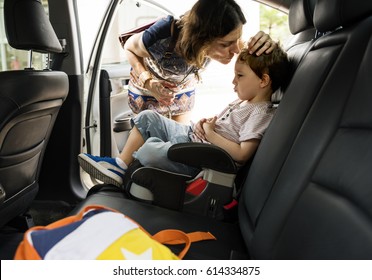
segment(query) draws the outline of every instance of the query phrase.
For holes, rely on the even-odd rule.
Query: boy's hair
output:
[[[268,54],[264,53],[258,56],[254,54],[250,54],[247,48],[243,48],[240,53],[237,59],[237,62],[246,63],[253,71],[259,78],[263,78],[263,74],[269,74],[271,81],[271,86],[273,93],[280,87],[286,84],[289,74],[289,62],[288,57],[285,51],[279,46],[272,51],[272,52]]]
[[[199,68],[203,68],[206,57],[205,51],[210,44],[217,39],[225,36],[240,26],[245,24],[246,20],[240,6],[233,0],[198,0],[189,12],[182,16],[178,24],[181,29],[176,46],[176,50],[185,58],[187,62]]]

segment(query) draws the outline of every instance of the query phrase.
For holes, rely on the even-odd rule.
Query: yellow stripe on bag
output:
[[[121,259],[132,260],[176,260],[179,258],[174,254],[173,254],[169,248],[160,243],[153,239],[141,230],[142,229],[137,228],[127,233],[122,236],[116,241],[109,246],[102,254],[97,257],[97,259],[106,260],[117,260]]]

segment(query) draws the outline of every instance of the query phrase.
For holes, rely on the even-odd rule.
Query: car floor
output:
[[[16,218],[0,229],[0,260],[9,260],[13,259],[16,250],[23,237],[26,230],[33,226],[45,226],[69,215],[74,206],[63,201],[41,201],[35,200],[31,206],[28,212],[24,215]]]

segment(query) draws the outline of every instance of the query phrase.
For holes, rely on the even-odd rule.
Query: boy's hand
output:
[[[208,141],[208,135],[213,132],[214,132],[216,122],[217,118],[217,116],[212,117],[214,118],[210,118],[205,121],[202,125],[203,129],[205,133],[205,137],[207,138]]]
[[[197,122],[194,126],[193,128],[195,135],[199,138],[203,140],[206,140],[205,136],[205,132],[203,128],[203,123],[204,123],[208,120],[205,118],[203,118]]]

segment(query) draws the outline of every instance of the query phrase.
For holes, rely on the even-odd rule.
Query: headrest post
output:
[[[29,50],[28,63],[28,67],[25,69],[33,69],[33,51],[31,50]]]
[[[46,71],[48,69],[50,69],[51,57],[50,53],[47,53],[45,56],[45,67]]]

